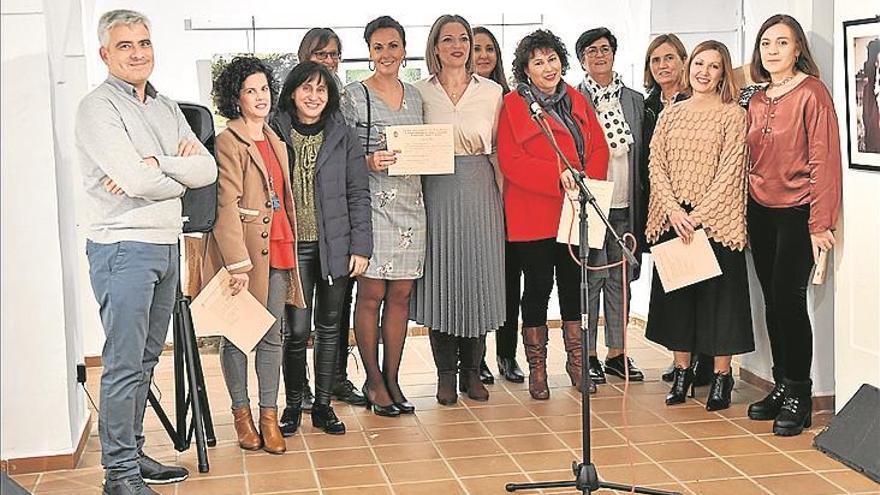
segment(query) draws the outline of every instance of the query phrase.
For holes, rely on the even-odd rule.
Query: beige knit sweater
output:
[[[682,203],[694,208],[690,216],[700,223],[710,238],[733,250],[743,250],[747,244],[746,223],[747,181],[746,112],[734,103],[711,109],[694,109],[692,101],[687,100],[673,105],[662,113],[651,142],[649,171],[650,193],[646,231],[647,240],[654,244],[662,234],[671,228],[668,219],[671,213],[683,210]]]

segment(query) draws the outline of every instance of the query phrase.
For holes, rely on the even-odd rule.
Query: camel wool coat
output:
[[[219,134],[216,141],[216,157],[219,168],[217,221],[213,230],[206,237],[202,276],[203,284],[207,284],[223,266],[231,273],[249,273],[249,292],[265,306],[268,296],[270,235],[273,216],[268,171],[257,146],[248,136],[244,122],[241,118],[230,120],[227,124],[227,129]],[[286,211],[294,234],[294,255],[296,252],[296,218],[290,184],[287,153],[285,145],[269,126],[265,124],[264,133],[280,164],[284,178],[284,191]],[[290,270],[291,281],[288,291],[287,303],[302,308],[306,307],[297,267]]]

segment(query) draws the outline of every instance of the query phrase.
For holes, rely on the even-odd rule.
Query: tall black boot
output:
[[[451,405],[457,402],[456,380],[458,357],[458,349],[457,338],[448,334],[439,332],[434,330],[429,330],[429,337],[434,361],[437,368],[438,381],[436,398],[438,402],[443,405]]]
[[[783,378],[783,371],[777,367],[773,367],[774,386],[770,393],[761,400],[751,404],[748,409],[748,417],[753,420],[772,420],[777,417],[781,409],[786,391],[786,385]]]
[[[338,363],[337,361],[336,375],[332,391],[333,398],[356,406],[366,405],[366,401],[363,395],[348,378],[347,371],[347,364],[351,349],[348,344],[349,340],[351,315],[352,291],[356,279],[349,279],[342,305],[340,313]]]
[[[812,380],[798,381],[784,379],[785,393],[781,409],[773,424],[773,434],[780,436],[794,436],[800,434],[806,428],[811,427],[812,405],[811,388]]]
[[[293,320],[294,306],[288,305],[284,308],[286,313],[283,341],[282,368],[285,392],[285,409],[280,422],[281,433],[285,436],[292,436],[300,426],[300,417],[302,406],[304,385],[307,388],[306,369],[306,349],[308,334],[304,339],[300,336],[295,336],[291,327]]]

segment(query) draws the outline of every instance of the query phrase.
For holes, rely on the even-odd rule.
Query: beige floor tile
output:
[[[760,476],[804,472],[810,470],[781,453],[767,453],[765,454],[753,454],[738,456],[726,456],[725,460],[749,476]]]
[[[383,465],[385,472],[392,483],[403,483],[425,481],[432,481],[450,479],[454,477],[445,464],[433,460],[399,463],[392,463]]]
[[[705,439],[700,441],[705,447],[720,456],[732,456],[739,455],[768,453],[777,452],[774,448],[756,437],[734,437],[736,438],[713,439]]]
[[[468,477],[486,475],[491,475],[513,473],[519,473],[520,469],[509,455],[495,455],[491,456],[485,456],[451,459],[447,460],[458,477]]]
[[[373,465],[377,463],[372,451],[368,448],[356,448],[354,449],[331,450],[317,451],[311,453],[311,458],[316,468],[318,469],[347,466],[364,465]]]
[[[435,441],[481,438],[491,436],[488,430],[479,422],[461,423],[454,424],[432,425],[425,426],[424,429],[433,441]]]
[[[712,457],[712,454],[700,445],[693,441],[674,441],[639,445],[638,448],[655,461],[658,462]]]
[[[248,475],[248,482],[251,494],[275,493],[277,492],[313,489],[317,488],[314,472],[310,469],[306,470],[289,471]]]
[[[379,485],[384,485],[386,482],[384,477],[378,466],[360,466],[356,467],[349,467],[325,469],[321,469],[317,470],[319,482],[323,489],[334,488],[358,486]]]
[[[505,490],[506,483],[524,483],[528,481],[524,475],[518,474],[512,474],[510,475],[482,476],[473,478],[464,478],[460,480],[470,494],[489,495],[500,495],[510,493]]]
[[[555,428],[549,425],[545,428],[546,420],[543,424],[540,419],[531,418],[533,419],[515,419],[483,422],[483,426],[488,430],[491,435],[496,437],[507,436],[535,434],[547,433],[557,431],[566,431]]]
[[[458,481],[452,480],[444,480],[442,481],[435,481],[420,483],[398,484],[392,485],[395,493],[398,495],[435,495],[439,494],[448,495],[460,495],[466,493],[463,487]]]
[[[562,451],[556,451],[533,453],[524,453],[512,454],[515,461],[525,472],[558,470],[571,466],[572,461],[577,461],[575,454],[567,450]]]
[[[805,451],[792,453],[790,455],[797,461],[816,471],[821,471],[847,469],[846,465],[817,450],[813,450],[809,451]]]
[[[880,485],[863,474],[848,469],[844,471],[830,472],[821,473],[823,477],[838,485],[852,493],[869,493],[876,494],[880,493]]]
[[[809,473],[784,476],[775,476],[756,478],[753,480],[771,491],[775,495],[831,495],[840,493],[839,489],[816,474]]]
[[[755,483],[745,478],[739,478],[735,479],[693,482],[686,483],[687,488],[698,495],[766,495],[765,491]]]
[[[567,447],[555,436],[550,434],[539,434],[537,435],[525,435],[514,437],[506,437],[498,438],[497,440],[509,453],[531,452],[550,451],[563,449]]]
[[[436,459],[440,459],[440,454],[432,443],[426,442],[421,443],[417,443],[402,445],[379,446],[373,447],[373,451],[380,462],[384,463],[389,462],[400,462],[421,460]]]
[[[188,480],[182,483],[177,486],[177,495],[240,495],[246,492],[245,476],[228,476],[230,477],[197,479]]]
[[[685,423],[676,423],[677,429],[690,437],[700,439],[707,438],[730,437],[748,436],[749,432],[741,428],[732,422],[725,420],[711,420],[705,421]]]
[[[496,440],[490,439],[478,439],[476,440],[462,440],[438,442],[435,445],[442,455],[446,458],[453,458],[491,455],[504,453],[504,449],[500,446]]]
[[[688,482],[741,477],[742,475],[722,461],[716,458],[706,458],[702,459],[690,459],[678,461],[660,463],[661,466],[672,474],[677,480]]]
[[[245,457],[245,469],[248,474],[308,469],[312,469],[307,454],[300,452],[292,452],[281,455],[274,455],[268,454]]]

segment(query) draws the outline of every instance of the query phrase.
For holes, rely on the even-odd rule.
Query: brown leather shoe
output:
[[[540,400],[545,400],[549,399],[550,394],[547,382],[546,361],[547,353],[548,329],[546,325],[535,327],[522,327],[522,333],[523,341],[526,357],[530,368],[529,381],[529,392],[533,399]]]
[[[260,430],[263,442],[263,450],[272,454],[283,454],[286,450],[286,444],[278,425],[277,408],[266,408],[260,407]]]
[[[259,450],[262,445],[261,439],[254,425],[251,410],[249,406],[244,406],[232,410],[234,418],[234,426],[237,436],[239,445],[242,449],[252,451]]]
[[[436,397],[437,402],[443,405],[454,405],[457,401],[458,394],[456,390],[458,351],[458,338],[434,330],[430,330],[429,335],[432,352],[437,370],[438,383]]]
[[[563,321],[562,327],[563,331],[564,346],[567,354],[566,370],[572,385],[576,387],[583,392],[582,379],[582,356],[581,341],[582,335],[581,326],[579,321]]]
[[[485,336],[477,338],[463,338],[459,340],[459,355],[461,363],[461,370],[459,378],[462,391],[466,392],[469,398],[476,401],[488,401],[489,397],[489,392],[481,381],[479,373],[479,368],[485,346]]]

